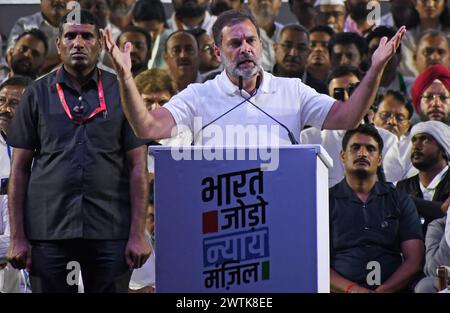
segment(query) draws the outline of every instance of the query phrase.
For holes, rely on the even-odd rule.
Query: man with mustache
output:
[[[330,210],[330,255],[331,269],[330,276],[332,292],[357,293],[389,293],[410,290],[412,283],[422,269],[423,249],[423,237],[417,212],[413,202],[406,193],[397,190],[393,184],[379,181],[377,177],[377,170],[381,163],[383,141],[375,128],[369,124],[362,124],[358,128],[346,132],[342,141],[342,149],[340,157],[345,169],[345,178],[329,191]],[[374,270],[373,263],[377,264],[378,271]]]
[[[343,0],[317,0],[315,3],[315,8],[317,12],[317,25],[327,26],[333,29],[334,32],[341,32],[344,30],[344,26],[346,15],[346,11],[345,4]]]
[[[20,271],[14,268],[6,262],[6,253],[10,242],[9,219],[8,208],[7,185],[10,174],[10,164],[12,156],[12,149],[6,142],[9,125],[19,104],[22,95],[26,87],[34,81],[30,78],[16,75],[3,82],[0,86],[0,176],[1,180],[0,199],[0,293],[18,293],[25,292],[27,286]]]
[[[172,0],[174,12],[169,20],[168,19],[169,28],[174,31],[181,30],[187,30],[199,27],[206,30],[211,35],[212,27],[217,18],[216,16],[210,14],[207,10],[211,0]]]
[[[146,165],[147,148],[145,142],[135,137],[121,109],[120,96],[116,76],[97,67],[97,62],[102,46],[98,21],[89,11],[75,10],[62,18],[57,46],[63,65],[53,72],[38,80],[26,90],[15,116],[8,130],[8,144],[14,147],[9,188],[11,231],[11,243],[8,253],[8,260],[14,268],[30,270],[32,292],[76,292],[80,268],[85,292],[127,292],[132,268],[141,267],[151,252],[144,234],[148,189]],[[80,18],[73,22],[71,13]]]
[[[450,70],[446,67],[442,65],[432,65],[418,76],[415,80],[411,90],[412,98],[415,110],[419,114],[421,121],[434,120],[440,121],[450,126]]]
[[[312,74],[305,69],[307,58],[310,51],[309,34],[307,30],[303,26],[295,24],[284,26],[280,33],[279,40],[274,45],[276,63],[272,71],[275,76],[284,77],[296,77],[301,79],[307,85],[313,88],[320,93],[326,93],[327,91],[325,84],[312,76]]]
[[[315,0],[289,0],[289,8],[292,13],[297,19],[298,23],[304,26],[305,28],[310,29],[316,25],[316,19],[317,13],[314,9],[314,4]]]
[[[294,142],[285,130],[279,128],[277,123],[267,117],[247,102],[241,102],[246,98],[252,97],[251,101],[284,124],[298,142],[301,129],[307,124],[322,129],[350,129],[357,126],[372,104],[385,66],[396,50],[406,30],[402,27],[390,41],[383,40],[372,58],[372,65],[359,85],[347,101],[338,101],[329,96],[318,93],[313,89],[305,85],[297,78],[285,78],[275,77],[261,68],[262,54],[262,45],[257,24],[252,16],[244,13],[231,10],[220,14],[213,28],[216,55],[224,66],[224,71],[213,79],[201,84],[192,84],[171,99],[164,107],[148,112],[131,77],[129,53],[123,53],[115,44],[109,32],[104,33],[105,44],[112,58],[119,77],[123,100],[124,110],[137,135],[144,138],[160,139],[170,137],[173,127],[186,128],[193,134],[194,143],[205,145],[215,144],[216,139],[196,129],[193,118],[201,119],[202,126],[241,103],[224,117],[215,121],[215,126],[225,128],[229,125],[251,124],[256,126],[264,125],[266,131],[262,130],[249,138],[249,144],[257,144],[260,136],[270,136],[281,144],[288,144]]]
[[[450,202],[450,172],[448,164],[450,159],[450,128],[446,125],[438,121],[429,121],[416,124],[411,131],[411,141],[412,145],[410,154],[410,158],[413,165],[419,172],[416,176],[397,182],[397,188],[410,194],[417,208],[422,224],[424,233],[426,232],[428,224],[434,220],[445,216]]]
[[[423,33],[419,38],[416,51],[413,57],[419,74],[426,70],[429,67],[436,64],[441,64],[450,69],[450,48],[448,40],[445,35],[445,34],[440,31],[436,30],[432,30]]]
[[[214,78],[215,74],[219,74],[223,69],[220,62],[217,58],[214,52],[214,42],[212,38],[205,30],[200,28],[197,28],[189,31],[196,39],[198,48],[199,60],[200,60],[199,69],[200,74],[204,77],[209,77]]]
[[[359,69],[363,74],[366,69],[366,63],[364,59],[367,52],[367,44],[364,38],[357,34],[352,32],[342,32],[340,33],[335,33],[331,39],[328,45],[330,56],[331,65],[333,69],[340,65],[348,65]]]
[[[199,62],[197,41],[193,35],[186,31],[176,31],[169,36],[166,42],[165,49],[164,58],[169,70],[169,71],[175,82],[179,91],[183,90],[190,84],[196,82],[201,82],[201,78],[199,72]]]
[[[316,26],[309,31],[310,35],[310,52],[308,56],[307,61],[306,67],[309,72],[316,78],[322,81],[326,81],[330,72],[331,68],[330,57],[328,49],[328,44],[330,40],[334,33],[330,27],[326,26],[322,26],[318,25],[320,26]]]
[[[150,36],[147,31],[139,27],[133,26],[129,26],[124,29],[117,39],[117,43],[120,49],[123,50],[127,42],[131,42],[131,49],[130,53],[132,65],[132,69],[133,77],[135,77],[140,73],[146,70],[151,53],[152,49],[152,41]]]
[[[45,35],[47,39],[48,49],[47,55],[42,69],[41,74],[45,74],[56,66],[60,61],[55,44],[58,34],[58,26],[61,19],[68,11],[67,5],[72,0],[41,0],[40,3],[41,11],[28,16],[23,17],[17,20],[10,32],[7,43],[8,49],[14,47],[16,41],[19,35],[28,30],[35,28],[40,29]]]
[[[398,137],[400,144],[406,137],[408,133],[410,125],[410,120],[414,111],[413,107],[408,101],[403,94],[395,90],[388,89],[385,94],[383,94],[374,116],[373,121],[376,126],[389,131]]]
[[[46,54],[48,49],[47,39],[44,33],[38,29],[30,29],[32,30],[26,31],[19,36],[13,48],[8,49],[6,57],[6,60],[10,69],[8,76],[9,77],[16,75],[20,75],[29,77],[33,79],[37,78],[44,63]]]

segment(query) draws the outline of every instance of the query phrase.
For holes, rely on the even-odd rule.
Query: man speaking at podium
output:
[[[254,18],[246,13],[230,10],[221,14],[213,26],[213,35],[215,43],[214,53],[224,65],[224,71],[214,79],[202,84],[191,84],[160,109],[148,112],[136,88],[131,74],[130,45],[126,45],[122,53],[115,44],[109,31],[104,32],[105,46],[111,57],[118,75],[124,112],[138,137],[157,139],[170,137],[173,126],[187,128],[192,132],[195,144],[210,145],[227,145],[226,141],[218,142],[205,134],[210,125],[223,128],[230,125],[250,124],[258,126],[257,137],[275,136],[281,144],[298,142],[300,131],[306,124],[322,129],[350,129],[357,126],[370,107],[374,100],[384,68],[397,49],[406,31],[405,27],[401,27],[392,39],[383,38],[373,55],[371,67],[358,87],[348,101],[342,102],[316,92],[302,83],[300,79],[275,77],[261,68],[262,44]],[[251,138],[246,144],[257,144],[262,138]],[[272,125],[278,127],[279,133],[274,133]]]

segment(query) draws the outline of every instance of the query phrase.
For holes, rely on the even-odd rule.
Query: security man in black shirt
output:
[[[330,231],[331,291],[336,292],[356,293],[377,292],[396,292],[408,290],[420,271],[424,254],[423,237],[418,215],[414,204],[407,194],[396,189],[392,183],[377,181],[377,169],[381,164],[381,152],[383,148],[383,141],[377,130],[370,124],[364,124],[353,130],[347,131],[342,142],[342,150],[340,155],[345,171],[345,178],[330,190]]]
[[[63,64],[60,68],[35,82],[25,91],[18,110],[10,128],[8,142],[14,149],[9,190],[9,199],[11,226],[11,243],[7,258],[15,268],[29,268],[33,292],[77,292],[76,274],[81,270],[85,292],[127,292],[132,269],[142,266],[150,254],[150,249],[144,234],[148,186],[146,168],[146,144],[134,135],[122,111],[119,90],[116,76],[97,68],[96,63],[102,48],[98,23],[95,17],[87,11],[75,9],[62,19],[56,46]]]

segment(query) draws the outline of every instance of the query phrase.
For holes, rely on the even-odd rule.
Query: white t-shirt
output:
[[[247,146],[266,145],[275,146],[287,144],[291,144],[286,130],[277,123],[244,99],[251,96],[243,89],[242,96],[238,86],[232,83],[225,71],[213,79],[201,84],[192,84],[172,98],[164,107],[170,111],[178,127],[178,131],[190,131],[193,135],[195,145],[222,146]],[[327,95],[318,93],[312,88],[302,83],[300,79],[276,77],[267,72],[263,72],[262,81],[255,95],[249,100],[290,129],[298,141],[301,129],[307,124],[321,129],[327,115],[333,104],[336,100]],[[200,129],[240,103],[240,105],[200,132]]]

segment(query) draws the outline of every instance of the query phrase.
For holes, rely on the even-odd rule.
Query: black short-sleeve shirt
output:
[[[417,239],[423,240],[420,222],[414,203],[407,194],[396,189],[393,184],[384,182],[377,182],[371,191],[367,202],[363,203],[349,186],[345,179],[330,189],[330,248],[331,268],[344,277],[368,288],[374,289],[378,286],[368,286],[366,277],[375,267],[368,263],[374,261],[379,262],[381,273],[381,283],[388,279],[400,265],[402,261],[401,250],[401,243],[406,240]]]
[[[29,240],[51,240],[76,238],[99,239],[123,239],[128,238],[130,223],[129,171],[125,152],[146,144],[143,140],[138,139],[134,134],[122,111],[118,84],[116,76],[107,72],[95,69],[90,79],[85,82],[79,92],[74,87],[66,71],[62,68],[41,78],[26,89],[8,131],[8,142],[12,147],[34,150],[34,158],[27,192],[25,212],[25,231]],[[57,92],[56,83],[61,85],[67,103],[75,119],[86,117],[99,106],[98,85],[100,79],[103,85],[107,112],[98,114],[81,124],[70,119],[64,110]],[[85,108],[81,112],[76,106]]]

